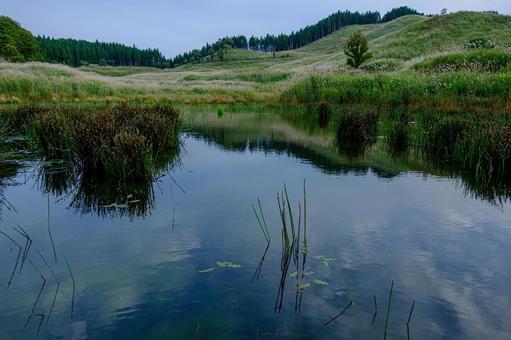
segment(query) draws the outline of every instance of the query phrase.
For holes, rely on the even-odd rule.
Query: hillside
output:
[[[55,71],[55,67],[43,73],[44,64],[40,64],[36,67],[25,67],[22,71],[18,71],[19,66],[7,64],[1,65],[3,82],[9,81],[9,86],[0,87],[0,92],[4,98],[9,98],[9,91],[23,97],[23,91],[40,91],[25,84],[21,87],[12,85],[14,74],[24,74],[24,78],[37,79],[46,84],[58,82],[96,82],[108,87],[115,83],[115,88],[131,89],[128,93],[147,93],[153,96],[163,96],[184,102],[220,102],[277,99],[280,93],[298,78],[310,74],[329,72],[349,72],[343,50],[347,38],[357,30],[363,31],[368,38],[370,50],[375,57],[366,65],[366,70],[380,69],[386,71],[394,71],[405,70],[428,57],[465,50],[466,44],[473,39],[482,37],[492,41],[499,50],[509,51],[511,47],[511,17],[488,13],[461,12],[449,15],[428,17],[414,15],[401,17],[390,22],[379,24],[348,26],[300,49],[271,53],[235,49],[227,50],[223,61],[218,60],[196,64],[189,64],[170,70],[145,69],[138,68],[132,72],[127,68],[116,72],[96,67],[85,68],[85,72],[74,69],[68,72],[71,76],[63,78],[47,76]],[[92,77],[93,72],[103,75]],[[118,92],[110,90],[110,96]],[[37,81],[32,86],[37,87]]]

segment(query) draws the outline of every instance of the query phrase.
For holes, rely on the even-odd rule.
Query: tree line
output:
[[[92,64],[116,66],[143,66],[163,68],[167,68],[172,67],[171,61],[166,58],[158,49],[141,49],[116,43],[92,42],[83,40],[67,39],[56,39],[43,36],[37,38],[37,40],[42,52],[42,61],[65,64],[76,67],[88,64]]]

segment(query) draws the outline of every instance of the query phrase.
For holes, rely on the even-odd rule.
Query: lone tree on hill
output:
[[[355,68],[359,68],[363,63],[373,56],[368,52],[368,43],[366,38],[362,32],[358,31],[351,36],[348,40],[345,47],[344,52],[348,58],[347,60],[347,64]]]

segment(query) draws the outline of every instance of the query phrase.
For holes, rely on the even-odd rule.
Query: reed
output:
[[[1,230],[0,229],[0,234],[1,234],[12,242],[18,249],[18,253],[17,258],[8,282],[7,285],[6,289],[9,289],[12,283],[16,270],[18,267],[19,261],[21,256],[22,248],[20,244],[16,241],[9,235]]]
[[[387,329],[388,331],[390,313],[392,297],[394,285],[394,281],[393,279],[389,292],[389,296],[387,306],[386,317],[385,322],[384,335],[384,339],[388,338],[387,337]]]
[[[409,314],[406,324],[407,330],[407,336],[408,340],[410,339],[410,324],[411,320],[415,305],[415,303],[417,302],[413,301]]]
[[[70,276],[72,280],[72,295],[71,314],[71,318],[73,318],[74,308],[75,295],[76,285],[75,279],[68,260],[66,256],[65,255],[65,260],[67,268],[69,272]]]
[[[57,284],[55,292],[50,309],[50,310],[46,319],[46,326],[47,326],[52,315],[60,287],[60,281],[51,267],[46,259],[41,252],[37,249],[36,250],[36,251],[52,275]]]
[[[268,229],[259,197],[258,198],[257,202],[258,200],[259,215],[254,205],[252,205],[253,211],[255,215],[260,227],[267,242],[269,245],[271,242],[271,236]]]

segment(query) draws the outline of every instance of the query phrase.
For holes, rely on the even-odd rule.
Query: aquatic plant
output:
[[[260,200],[258,197],[258,201],[259,215],[256,210],[254,205],[252,205],[253,210],[260,227],[266,240],[269,245],[271,241],[271,236],[268,229],[264,215],[261,204]]]
[[[333,113],[333,109],[331,104],[326,102],[322,102],[319,106],[319,124],[322,128],[326,127],[329,123]]]
[[[96,172],[121,179],[131,178],[148,179],[152,177],[156,168],[161,167],[162,159],[168,159],[168,153],[176,153],[180,146],[178,133],[180,126],[179,114],[168,103],[158,103],[154,105],[128,104],[90,106],[84,105],[76,107],[60,106],[51,108],[27,106],[25,112],[23,106],[0,112],[7,120],[12,119],[12,124],[22,121],[34,145],[39,148],[47,159],[66,159],[84,168],[88,168]]]
[[[337,128],[336,140],[339,147],[344,150],[356,149],[374,140],[377,134],[378,118],[378,114],[370,112],[360,112],[344,111],[340,117]]]
[[[409,147],[411,142],[410,133],[410,122],[409,124],[410,117],[408,114],[401,111],[396,113],[387,124],[386,128],[384,130],[385,137],[384,141],[387,148],[390,152],[395,153],[400,153],[404,151]]]
[[[387,332],[389,324],[389,320],[391,307],[392,298],[394,285],[394,280],[393,280],[390,287],[388,301],[387,306],[385,323],[384,334],[384,339],[388,338],[387,337]]]

